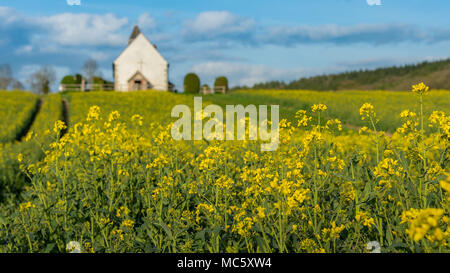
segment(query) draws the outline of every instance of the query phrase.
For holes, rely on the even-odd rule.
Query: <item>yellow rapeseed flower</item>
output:
[[[374,106],[372,104],[368,103],[364,103],[361,107],[360,110],[360,115],[362,120],[366,120],[364,119],[369,118],[372,116],[372,117],[376,117],[376,114],[374,110]]]
[[[129,219],[127,219],[123,221],[122,224],[123,226],[129,228],[133,228],[134,223],[135,222]]]
[[[17,159],[20,164],[23,160],[23,154],[21,153],[19,153]]]
[[[111,122],[119,119],[120,117],[120,113],[118,111],[114,111],[110,113],[108,119],[109,122]]]
[[[416,93],[421,94],[425,93],[429,91],[429,87],[427,86],[422,82],[418,84],[412,86],[412,92]]]
[[[63,121],[59,120],[57,122],[56,120],[53,131],[56,133],[58,133],[62,130],[66,129],[67,127]]]
[[[322,112],[326,110],[327,110],[327,106],[323,104],[315,104],[311,107],[311,111],[314,112]]]
[[[402,219],[402,223],[409,223],[409,227],[406,233],[410,236],[410,238],[417,242],[423,239],[428,234],[432,234],[426,237],[432,241],[438,240],[436,241],[442,240],[442,231],[439,226],[439,222],[444,212],[444,209],[429,208],[420,210],[412,209],[408,211],[403,212],[401,217]]]
[[[444,180],[440,181],[440,185],[442,188],[443,189],[449,194],[450,194],[450,173],[448,173],[447,176],[446,180]]]
[[[261,207],[259,207],[257,208],[258,214],[257,212],[258,217],[262,219],[263,218],[265,217],[265,208]]]

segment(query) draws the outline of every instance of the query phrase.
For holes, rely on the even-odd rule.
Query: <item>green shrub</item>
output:
[[[77,84],[81,84],[82,82],[83,76],[81,74],[77,74],[73,77],[75,77],[75,83]]]
[[[102,79],[104,78],[98,77],[93,77],[92,82],[93,80],[93,84],[103,84],[106,82]]]
[[[200,80],[198,76],[194,73],[190,73],[186,75],[184,82],[184,88],[185,92],[190,93],[199,93],[200,87]]]
[[[221,77],[217,77],[215,81],[214,87],[216,88],[217,87],[225,87],[225,91],[228,91],[228,79],[224,76],[219,76]]]
[[[66,76],[61,80],[61,84],[76,84],[76,80],[74,76],[72,75],[68,75]]]

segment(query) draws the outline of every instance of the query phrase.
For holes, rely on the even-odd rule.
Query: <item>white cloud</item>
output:
[[[331,25],[308,26],[309,25],[291,26],[280,26],[270,27],[266,29],[265,33],[259,35],[258,42],[285,45],[289,45],[313,43],[323,43],[346,44],[359,43],[380,44],[395,43],[407,41],[426,41],[432,38],[416,26],[400,24],[362,24],[350,26],[341,26],[330,24]]]
[[[137,23],[140,28],[145,29],[152,29],[156,27],[156,22],[154,18],[149,14],[151,13],[143,13],[143,14],[139,16],[138,21]]]
[[[182,32],[186,39],[196,39],[204,37],[215,38],[213,37],[228,36],[235,36],[245,34],[251,31],[255,24],[254,20],[235,15],[226,11],[210,11],[201,13],[193,20],[185,21]]]
[[[14,52],[19,55],[25,53],[30,54],[31,52],[35,53],[44,54],[67,55],[74,56],[78,56],[86,58],[92,58],[98,61],[105,61],[109,60],[119,53],[113,49],[105,49],[94,47],[70,46],[63,46],[53,43],[41,43],[39,39],[35,39],[32,43],[34,45],[27,45],[19,48]]]
[[[0,6],[0,27],[6,25],[16,22],[20,19],[20,16],[14,9],[7,7]]]
[[[382,5],[381,0],[368,0],[366,1],[368,5],[373,6],[375,5],[380,6]]]
[[[204,63],[194,65],[191,70],[199,75],[203,82],[211,84],[214,82],[215,77],[220,76],[227,76],[230,82],[230,86],[243,85],[251,86],[256,83],[274,80],[290,80],[297,79],[304,75],[308,72],[303,68],[288,69],[276,68],[263,65],[252,65],[243,63],[223,62],[206,62]]]
[[[195,19],[184,22],[181,34],[186,41],[196,42],[201,41],[212,43],[213,42],[231,42],[244,44],[261,45],[265,45],[270,44],[288,47],[300,44],[323,43],[329,43],[341,45],[360,43],[378,45],[410,41],[415,42],[427,42],[432,43],[446,40],[450,40],[450,31],[446,29],[435,29],[432,31],[416,25],[395,23],[375,24],[360,24],[347,26],[343,26],[334,24],[320,25],[294,25],[264,26],[257,24],[254,20],[236,15],[226,11],[208,11],[198,14]]]
[[[111,58],[113,56],[109,53],[111,52],[107,52],[98,50],[85,50],[84,49],[83,54],[98,61],[105,61]]]
[[[17,55],[24,54],[28,54],[32,52],[33,48],[33,46],[31,45],[24,45],[19,47],[15,50],[15,54],[19,54]]]
[[[0,7],[0,34],[7,37],[8,42],[14,39],[23,39],[19,41],[31,43],[36,48],[58,46],[120,46],[126,44],[127,39],[130,31],[127,27],[131,28],[128,24],[128,18],[124,17],[119,17],[111,13],[103,14],[71,13],[61,13],[49,16],[29,16],[21,14],[14,9],[6,7]],[[142,20],[149,24],[149,17],[144,16]],[[15,46],[25,46],[23,44]]]
[[[69,46],[86,45],[92,46],[107,45],[117,46],[126,43],[126,36],[120,32],[124,26],[128,24],[128,18],[119,18],[112,14],[96,15],[98,14],[82,14],[64,13],[46,17],[40,17],[32,18],[33,21],[45,29],[49,31],[51,39],[61,45]]]

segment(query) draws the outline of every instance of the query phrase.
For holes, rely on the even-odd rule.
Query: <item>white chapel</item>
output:
[[[135,26],[129,40],[128,46],[113,63],[114,85],[116,91],[126,91],[147,90],[151,89],[155,90],[168,91],[169,89],[168,72],[169,64],[158,51],[155,45],[154,45],[142,34],[137,26]]]

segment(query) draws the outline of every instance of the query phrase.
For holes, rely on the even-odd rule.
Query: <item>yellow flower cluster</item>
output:
[[[27,203],[21,203],[19,206],[20,211],[24,211],[30,209],[30,208],[34,208],[36,207],[33,203],[29,202],[25,202]]]
[[[418,84],[412,86],[412,92],[416,93],[421,94],[425,93],[429,91],[429,87],[427,86],[422,82]]]
[[[360,223],[364,226],[371,228],[375,223],[374,219],[368,215],[370,214],[366,213],[368,212],[358,211],[355,217],[356,221]]]
[[[54,133],[58,134],[63,130],[67,128],[67,127],[63,121],[59,120],[55,123],[55,125],[53,129]]]
[[[304,110],[300,110],[296,112],[296,117],[298,120],[298,126],[301,127],[306,127],[308,126],[312,119],[312,117],[308,116],[306,111]]]
[[[444,209],[427,208],[421,210],[413,209],[406,211],[402,214],[402,223],[409,223],[409,227],[407,233],[413,240],[417,242],[421,240],[425,237],[432,242],[439,242],[449,237],[450,233],[447,231],[443,232],[440,227],[440,223],[443,219]],[[448,218],[446,217],[444,220],[448,225]]]
[[[367,118],[373,117],[374,119],[376,116],[376,114],[374,110],[374,106],[372,104],[368,103],[365,103],[361,106],[360,111],[360,115],[362,120],[364,120]]]
[[[311,111],[314,112],[322,112],[328,109],[326,105],[322,104],[315,104],[311,107]]]
[[[332,221],[331,224],[331,228],[324,228],[322,231],[324,237],[334,240],[338,239],[340,237],[340,233],[345,229],[345,227],[342,223],[340,226],[337,226],[335,221]]]

